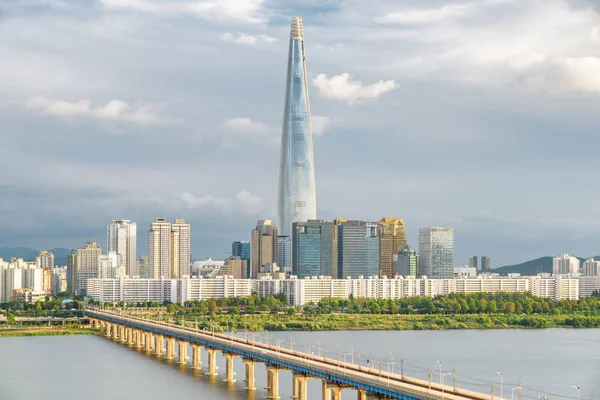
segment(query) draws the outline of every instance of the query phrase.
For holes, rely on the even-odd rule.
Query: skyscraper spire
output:
[[[312,219],[316,219],[316,197],[314,163],[308,89],[306,73],[303,26],[301,17],[293,17],[291,26],[284,110],[281,143],[280,169],[278,203],[278,226],[281,236],[292,236],[292,222],[302,222]]]

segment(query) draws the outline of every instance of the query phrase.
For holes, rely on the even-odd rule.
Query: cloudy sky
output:
[[[138,221],[140,253],[147,252],[146,231],[154,216],[183,217],[192,224],[194,258],[226,257],[232,240],[247,239],[257,219],[276,218],[276,192],[290,17],[302,15],[304,22],[316,162],[319,218],[344,217],[375,220],[388,215],[405,219],[410,243],[416,246],[419,226],[453,226],[456,232],[456,265],[466,263],[469,254],[489,254],[496,266],[563,252],[584,256],[600,254],[600,157],[600,16],[596,0],[323,0],[289,1],[265,0],[0,0],[0,216],[0,246],[77,247],[94,238],[104,247],[106,224],[115,218]]]

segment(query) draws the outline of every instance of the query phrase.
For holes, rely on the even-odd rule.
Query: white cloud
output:
[[[262,210],[263,202],[262,198],[256,196],[245,190],[242,190],[236,194],[236,202],[240,207],[241,211],[245,214],[258,214]]]
[[[343,73],[330,78],[325,74],[319,74],[313,79],[312,83],[319,91],[322,96],[327,98],[346,101],[350,104],[363,100],[373,99],[378,97],[399,87],[394,80],[382,81],[367,85],[363,85],[360,81],[351,80],[351,76],[347,73]]]
[[[325,133],[325,132],[329,127],[331,123],[331,121],[329,117],[314,115],[312,115],[311,118],[312,132],[315,136],[319,136]]]
[[[270,43],[277,41],[277,39],[273,37],[265,35],[255,35],[255,36],[242,33],[235,35],[230,33],[226,33],[221,36],[221,38],[223,41],[231,43],[247,45],[253,45],[259,43],[259,42]]]
[[[246,215],[253,215],[261,212],[263,204],[263,199],[254,195],[243,188],[236,195],[234,199],[218,197],[207,195],[197,196],[188,192],[182,192],[177,195],[179,200],[190,209],[204,209],[208,208],[215,209],[223,213],[238,213]]]
[[[471,6],[468,4],[450,4],[439,8],[430,9],[410,10],[390,13],[380,18],[375,19],[377,22],[388,23],[413,24],[425,24],[436,23],[451,18],[456,18],[466,14],[471,10]]]
[[[597,92],[600,93],[600,58],[596,57],[583,57],[579,58],[569,58],[564,61],[564,71],[570,86],[577,90]]]
[[[26,108],[40,111],[45,114],[50,115],[67,117],[78,116],[110,120],[120,120],[133,122],[144,125],[163,125],[171,121],[167,118],[159,114],[164,107],[160,105],[145,103],[138,103],[130,104],[121,100],[111,100],[105,106],[92,107],[92,101],[88,99],[72,102],[41,97],[35,97],[26,102]]]
[[[272,133],[273,129],[267,125],[261,122],[255,121],[249,118],[231,118],[222,122],[221,127],[226,131],[230,133],[243,135],[262,136]]]
[[[250,22],[251,23],[259,23],[263,22],[267,19],[262,11],[264,0],[211,0],[183,1],[157,0],[153,1],[149,0],[101,0],[103,5],[107,8],[114,9],[127,9],[142,12],[158,14],[175,13],[189,13],[198,17],[208,19],[233,20]]]
[[[231,202],[229,199],[223,198],[218,198],[211,196],[206,195],[200,196],[196,196],[188,192],[183,192],[178,195],[179,199],[190,209],[210,207],[215,207],[220,208],[225,207],[229,207]]]

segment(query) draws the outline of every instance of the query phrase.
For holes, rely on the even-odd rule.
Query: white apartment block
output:
[[[594,277],[600,276],[600,261],[596,261],[592,258],[588,258],[583,264],[582,270],[582,274],[585,276],[589,276]]]
[[[38,268],[35,262],[26,262],[21,259],[12,259],[11,262],[7,262],[0,258],[0,303],[6,303],[19,300],[44,297],[49,292],[45,289],[51,287],[51,274],[46,273],[47,268]]]
[[[260,279],[236,279],[226,276],[220,276],[214,279],[191,278],[173,279],[90,279],[88,283],[88,295],[101,302],[112,302],[123,301],[127,302],[164,301],[181,302],[226,297],[244,297],[256,292],[261,297],[284,294],[292,305],[299,306],[317,302],[326,297],[351,298],[397,299],[417,296],[432,297],[454,293],[471,293],[488,292],[523,293],[529,291],[540,297],[548,297],[554,300],[571,299],[578,299],[580,279],[567,277],[520,277],[514,278],[485,277],[454,279],[431,279],[410,277],[406,278],[398,277],[393,279],[372,277],[351,279],[332,279],[328,277],[313,277],[305,279],[272,279],[267,277]]]
[[[553,258],[553,275],[563,275],[576,273],[580,273],[580,261],[575,257],[565,253],[564,253],[556,257]]]
[[[191,230],[190,225],[186,223],[184,219],[179,218],[172,224],[168,222],[163,218],[156,218],[154,223],[150,225],[148,240],[148,260],[149,276],[155,279],[164,278],[168,279],[185,277],[190,275],[190,252]]]
[[[590,297],[594,291],[600,291],[600,276],[583,276],[579,278],[579,297]]]

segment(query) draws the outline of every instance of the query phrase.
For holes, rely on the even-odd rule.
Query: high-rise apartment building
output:
[[[470,259],[469,260],[468,264],[469,268],[474,268],[478,271],[479,270],[478,261],[478,256],[472,256],[468,258]]]
[[[150,278],[157,279],[163,277],[167,279],[172,278],[171,273],[171,224],[164,218],[159,217],[151,224],[148,235],[148,261]]]
[[[439,227],[432,227],[430,228],[420,228],[419,233],[420,276],[426,276],[431,279],[450,279],[454,277],[454,232],[453,228]]]
[[[73,250],[67,257],[66,261],[67,269],[66,273],[67,285],[67,291],[71,293],[75,293],[75,286],[77,266],[77,251]]]
[[[600,276],[600,261],[596,261],[592,258],[588,258],[583,264],[582,270],[582,274],[585,276]]]
[[[553,275],[559,275],[576,273],[580,273],[580,261],[575,257],[565,253],[564,253],[556,257],[553,258]]]
[[[365,276],[377,276],[379,272],[379,252],[378,223],[362,221],[342,219],[335,219],[334,224],[337,228],[338,252],[338,278]]]
[[[46,267],[52,269],[54,268],[55,258],[53,253],[48,251],[40,251],[39,254],[36,259],[36,264],[38,268],[44,268]]]
[[[396,265],[395,263],[392,277],[398,275],[405,277],[410,276],[417,276],[418,272],[419,260],[419,253],[414,249],[407,245],[398,251]]]
[[[259,220],[255,229],[251,233],[251,278],[257,278],[259,272],[262,272],[262,268],[268,264],[276,264],[278,260],[278,231],[277,227],[272,226],[272,220]]]
[[[102,253],[101,248],[96,242],[86,242],[85,247],[77,249],[76,267],[77,265],[75,281],[75,293],[80,295],[85,294],[87,279],[98,278],[98,263],[99,257]]]
[[[236,256],[243,260],[246,260],[246,267],[245,276],[250,278],[252,274],[250,270],[251,262],[251,247],[249,241],[234,241],[232,244],[232,256],[234,257]]]
[[[487,273],[491,272],[491,258],[488,256],[482,256],[481,259],[481,271],[485,273]]]
[[[171,255],[172,259],[171,264],[171,276],[175,278],[186,276],[190,276],[191,246],[191,227],[181,218],[177,218],[172,225],[171,238]]]
[[[242,260],[239,256],[232,256],[225,260],[225,264],[221,267],[219,271],[219,275],[226,276],[231,276],[235,279],[247,279],[246,270],[247,272],[246,264],[247,264],[246,260]]]
[[[185,223],[185,219],[177,218],[173,224],[167,222],[165,218],[156,218],[150,227],[148,237],[148,271],[150,278],[156,279],[161,277],[172,279],[190,275],[190,258],[191,228],[189,224]]]
[[[338,250],[337,245],[337,228],[331,221],[317,220],[309,220],[305,222],[295,222],[293,225],[293,250],[292,273],[301,278],[313,276],[324,276],[337,277],[338,259],[337,254]]]
[[[406,229],[403,220],[399,218],[383,218],[378,222],[379,254],[379,270],[378,275],[382,277],[384,276],[391,277],[393,272],[392,269],[394,256],[397,255],[399,250],[406,246]]]
[[[146,279],[150,278],[149,277],[148,256],[140,256],[139,260],[137,262],[140,278]]]
[[[288,236],[278,236],[278,259],[277,264],[281,271],[292,270],[292,252],[293,248],[292,241],[292,237]]]
[[[297,222],[304,222],[316,218],[316,196],[314,162],[311,123],[305,57],[303,26],[301,18],[295,16],[292,20],[289,47],[284,111],[281,144],[278,197],[278,225],[282,236],[292,236],[292,223]]]
[[[136,251],[137,243],[137,227],[136,223],[129,220],[113,220],[107,227],[107,252],[109,253],[113,252],[120,255],[126,271],[126,274],[131,277],[139,276],[140,274],[137,265]]]

